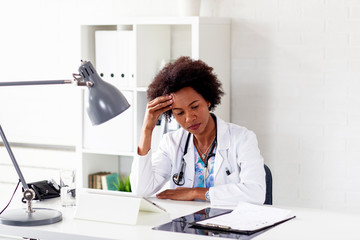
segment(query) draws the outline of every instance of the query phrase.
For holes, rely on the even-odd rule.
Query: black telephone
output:
[[[41,201],[47,199],[53,198],[60,197],[60,186],[52,179],[50,180],[46,180],[30,183],[27,184],[29,188],[30,188],[35,191],[35,196],[34,200],[39,200]],[[25,199],[23,197],[22,202],[24,202],[25,204]],[[24,188],[22,188],[23,193],[24,192]]]

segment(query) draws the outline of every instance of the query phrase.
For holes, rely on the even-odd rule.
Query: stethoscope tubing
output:
[[[184,157],[182,157],[181,166],[180,165],[180,170],[179,172],[174,174],[173,177],[173,181],[176,185],[181,186],[183,186],[185,182],[184,179],[184,173],[186,165],[186,161],[185,163]],[[186,155],[190,138],[191,134],[189,131],[186,142],[183,156]]]
[[[183,186],[185,182],[184,179],[184,175],[186,164],[184,157],[182,159],[182,160],[179,172],[174,174],[172,178],[174,183],[179,186]],[[204,164],[206,169],[205,172],[204,181],[206,181],[207,176],[207,172],[208,162],[211,157],[215,156],[215,153],[213,152],[217,142],[217,137],[215,137],[212,143],[212,144],[211,148],[206,157],[205,160]],[[183,156],[186,155],[191,133],[188,133]],[[206,185],[205,183],[204,186]]]

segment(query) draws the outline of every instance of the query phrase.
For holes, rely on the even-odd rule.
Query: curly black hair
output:
[[[221,103],[221,98],[224,94],[221,83],[218,79],[216,74],[213,72],[213,68],[209,66],[201,60],[193,60],[189,57],[183,57],[185,56],[179,58],[172,63],[168,63],[156,76],[148,88],[147,93],[148,100],[150,101],[160,96],[167,95],[178,91],[186,87],[191,87],[203,97],[207,101],[211,103],[209,110],[211,111],[215,109],[217,105]],[[165,118],[169,120],[172,115],[172,111],[170,110],[164,113]]]

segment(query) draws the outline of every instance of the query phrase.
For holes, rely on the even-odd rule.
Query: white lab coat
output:
[[[264,204],[266,190],[265,179],[264,162],[259,150],[256,135],[244,127],[225,122],[217,117],[217,146],[214,167],[214,187],[209,188],[210,200],[212,205],[236,205],[240,201],[258,204]],[[134,159],[130,176],[132,190],[136,195],[145,196],[150,196],[157,192],[169,181],[171,190],[178,187],[172,180],[173,175],[179,172],[181,161],[183,157],[186,163],[186,167],[184,172],[185,182],[182,187],[187,187],[192,188],[194,183],[195,171],[193,135],[190,138],[187,154],[183,156],[186,139],[189,133],[181,128],[175,131],[165,134],[160,143],[158,150],[153,154],[151,150],[144,156],[138,156]],[[227,174],[227,169],[230,174]]]

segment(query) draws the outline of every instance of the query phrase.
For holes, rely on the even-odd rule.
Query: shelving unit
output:
[[[218,77],[222,82],[225,95],[222,99],[222,104],[214,112],[225,121],[230,121],[230,32],[231,24],[230,19],[203,17],[171,17],[167,18],[124,18],[112,24],[95,24],[83,25],[81,31],[81,55],[82,59],[91,61],[104,80],[108,81],[118,87],[124,94],[131,105],[130,109],[117,117],[100,126],[91,126],[83,103],[82,134],[78,149],[81,160],[78,174],[81,187],[88,187],[88,174],[100,171],[109,171],[128,175],[132,161],[135,155],[147,103],[146,92],[147,87],[164,63],[171,61],[181,56],[189,56],[194,59],[201,59],[213,68]],[[127,65],[126,69],[121,69],[114,63],[125,62],[118,56],[124,57],[118,48],[123,49],[125,47],[116,45],[118,40],[122,44],[129,44],[126,50],[125,59]],[[156,149],[162,133],[161,125],[154,130],[158,133],[153,135],[153,143],[152,148]],[[103,41],[104,50],[99,49],[99,41]],[[84,92],[82,98],[86,97]]]

